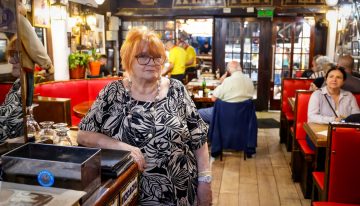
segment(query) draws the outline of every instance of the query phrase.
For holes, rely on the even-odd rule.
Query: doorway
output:
[[[310,46],[313,38],[313,26],[314,18],[289,18],[287,19],[283,18],[281,19],[274,19],[272,29],[272,53],[273,61],[272,59],[271,77],[270,109],[276,110],[280,109],[280,103],[282,87],[282,78],[300,78],[303,72],[309,68],[309,62],[312,52]]]
[[[269,56],[271,37],[270,35],[264,35],[271,33],[270,20],[251,18],[215,18],[215,40],[216,44],[214,46],[216,50],[215,61],[216,68],[220,68],[222,74],[225,72],[226,64],[230,61],[234,60],[239,62],[243,69],[243,73],[247,75],[253,82],[255,89],[253,97],[257,110],[262,110],[267,109],[269,97],[268,96],[268,92],[263,92],[269,90],[268,83],[270,79],[269,72],[269,61],[267,57]]]

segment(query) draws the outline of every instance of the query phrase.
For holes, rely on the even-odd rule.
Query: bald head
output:
[[[354,65],[354,59],[349,55],[343,55],[345,56],[340,56],[338,59],[338,66],[344,67],[346,73],[350,73],[351,75]]]
[[[235,61],[230,61],[229,63],[228,61],[227,67],[227,71],[231,73],[231,74],[236,71],[242,71],[242,69],[239,62]]]

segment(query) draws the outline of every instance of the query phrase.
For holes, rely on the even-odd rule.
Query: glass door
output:
[[[247,75],[252,79],[255,89],[253,97],[254,100],[257,99],[258,72],[259,70],[259,61],[260,27],[260,23],[258,22],[247,21],[243,19],[232,19],[227,22],[227,26],[225,46],[225,64],[233,60],[240,62],[243,69],[243,73]]]
[[[283,19],[279,20],[274,20],[273,29],[273,42],[272,46],[273,52],[272,77],[271,81],[272,89],[271,87],[272,94],[270,97],[270,109],[280,109],[280,104],[282,85],[282,78],[297,78],[301,77],[302,73],[309,68],[309,64],[311,39],[311,22],[313,19],[305,18],[307,19],[284,21]]]

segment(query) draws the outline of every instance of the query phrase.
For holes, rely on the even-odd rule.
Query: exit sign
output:
[[[272,18],[274,14],[274,10],[272,9],[260,9],[262,10],[257,10],[257,17],[268,18]]]

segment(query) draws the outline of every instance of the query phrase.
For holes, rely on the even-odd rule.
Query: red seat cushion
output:
[[[286,111],[285,116],[288,121],[293,121],[294,119],[294,114],[291,110],[291,112],[287,112]]]
[[[0,86],[0,105],[4,102],[5,98],[9,91],[12,86],[13,83],[1,83]]]
[[[301,150],[303,151],[305,155],[313,155],[315,154],[314,150],[311,149],[308,145],[305,139],[297,139],[299,145]]]
[[[313,202],[312,205],[315,206],[360,206],[360,204],[349,204],[343,203],[327,202]]]
[[[321,190],[324,190],[325,172],[314,172],[312,173],[315,181],[319,186]]]

